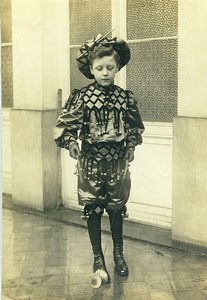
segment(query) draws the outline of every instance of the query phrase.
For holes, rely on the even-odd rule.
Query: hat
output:
[[[123,67],[129,62],[130,58],[130,50],[127,44],[121,37],[109,38],[106,37],[107,33],[104,37],[100,34],[98,34],[98,36],[92,40],[85,42],[81,47],[78,52],[77,59],[76,57],[77,65],[81,73],[86,77],[90,79],[94,78],[90,71],[90,67],[89,54],[93,51],[94,47],[100,45],[107,46],[111,45],[113,48],[118,54],[120,58],[119,63],[119,70]]]

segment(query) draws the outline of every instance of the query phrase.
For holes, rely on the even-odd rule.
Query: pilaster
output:
[[[55,207],[58,201],[59,189],[59,152],[53,140],[53,127],[57,119],[58,103],[58,89],[64,90],[63,98],[69,89],[69,55],[68,51],[69,47],[69,31],[67,30],[69,25],[68,8],[68,0],[64,0],[60,1],[56,0],[50,1],[35,0],[30,1],[24,0],[12,0],[13,56],[13,75],[14,97],[14,107],[11,113],[11,154],[12,176],[12,196],[15,203],[40,210]]]

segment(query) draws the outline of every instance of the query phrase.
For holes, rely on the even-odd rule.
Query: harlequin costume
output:
[[[78,198],[79,204],[84,206],[84,212],[87,219],[88,229],[94,255],[94,271],[101,268],[107,272],[101,245],[101,218],[105,208],[109,216],[114,246],[114,259],[117,273],[122,276],[128,275],[128,268],[124,259],[123,252],[123,240],[122,235],[123,221],[123,217],[126,213],[126,204],[128,200],[131,186],[130,175],[128,168],[128,161],[124,158],[128,148],[134,150],[137,145],[142,143],[142,135],[144,128],[133,93],[114,84],[104,88],[95,81],[80,90],[73,90],[63,109],[62,113],[59,117],[55,126],[55,139],[57,146],[68,149],[72,143],[77,143],[78,137],[81,141],[81,155],[77,163],[78,181]],[[99,35],[96,39],[84,44],[80,49],[77,59],[78,68],[87,78],[94,79],[90,71],[88,57],[89,53],[97,44],[110,45],[117,51],[120,57],[120,69],[130,60],[130,51],[127,44],[123,40],[115,38],[111,39]],[[110,278],[108,274],[108,282]]]

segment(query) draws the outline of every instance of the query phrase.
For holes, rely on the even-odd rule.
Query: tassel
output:
[[[114,179],[113,176],[114,178],[113,173],[113,169],[112,160],[110,163],[110,182],[111,184],[114,180]]]
[[[109,119],[109,109],[104,109],[104,119],[105,129],[104,133],[107,134],[109,134],[109,130],[108,132],[107,130]]]
[[[87,115],[87,134],[89,138],[91,136],[90,131],[90,127],[91,113],[92,111],[89,109],[88,108]]]
[[[117,109],[117,134],[116,132],[117,136],[119,136],[123,133],[120,131],[120,117],[121,111],[118,111]]]
[[[90,133],[90,126],[91,110],[88,108],[86,108],[86,111],[84,115],[83,124],[83,134],[85,137],[89,137],[91,136]]]
[[[118,179],[118,161],[116,161],[118,160],[114,161],[115,166],[114,167],[115,181],[119,180]]]
[[[100,166],[98,162],[97,161],[96,170],[97,170],[95,183],[100,184],[101,183],[100,178]]]
[[[87,168],[88,166],[87,175],[89,181],[91,179],[92,171],[92,159],[90,159],[88,160],[88,164]]]
[[[103,136],[103,130],[102,126],[103,128],[103,124],[102,111],[100,110],[98,111],[99,115],[99,117],[100,123],[99,121],[100,127],[100,135]]]
[[[101,116],[100,111],[96,108],[94,108],[96,118],[97,122],[98,123],[96,123],[99,128],[99,130],[98,135],[101,136],[102,134],[102,127]]]

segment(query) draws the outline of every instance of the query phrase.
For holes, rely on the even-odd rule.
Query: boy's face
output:
[[[93,63],[91,67],[91,72],[94,76],[98,84],[99,84],[104,87],[111,86],[109,85],[113,84],[115,76],[119,69],[116,61],[113,56],[105,56],[101,58],[96,58],[93,62]]]

